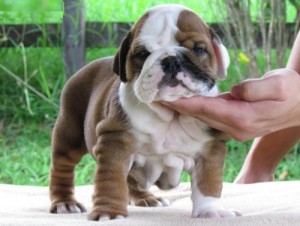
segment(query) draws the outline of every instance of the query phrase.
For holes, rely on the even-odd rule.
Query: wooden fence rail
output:
[[[62,39],[62,24],[28,24],[26,25],[0,25],[0,47],[13,47],[17,45],[22,42],[26,47],[32,46],[35,47],[48,47],[63,46]],[[87,22],[85,32],[85,47],[108,47],[117,46],[130,28],[132,24],[124,23],[111,23],[91,22]]]
[[[26,25],[0,25],[0,47],[14,47],[22,42],[27,47],[31,46],[34,47],[59,47],[63,46],[62,43],[61,24],[30,24]],[[85,47],[97,47],[101,48],[118,46],[122,39],[133,24],[116,22],[105,23],[97,22],[87,22],[85,32]],[[209,24],[219,35],[227,47],[232,47],[227,44],[226,38],[221,29],[222,24]],[[295,24],[291,23],[287,25],[287,30],[290,36],[289,46],[291,47]],[[256,43],[261,47],[261,35],[259,31],[259,27],[257,24],[257,30]],[[233,32],[232,36],[235,36]]]

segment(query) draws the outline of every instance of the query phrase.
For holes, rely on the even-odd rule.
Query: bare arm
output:
[[[300,32],[298,32],[298,34],[294,43],[290,57],[287,64],[287,68],[293,69],[294,70],[300,74]]]
[[[239,174],[235,180],[235,183],[252,183],[259,182],[272,181],[274,172],[277,166],[282,159],[287,153],[295,144],[299,140],[300,136],[300,127],[294,127],[275,132],[255,139]]]

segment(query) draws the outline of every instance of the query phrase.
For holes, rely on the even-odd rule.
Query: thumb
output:
[[[278,76],[268,76],[270,77],[266,77],[258,79],[252,79],[246,80],[237,85],[233,86],[231,89],[231,94],[234,98],[246,101],[250,101],[250,102],[254,101],[271,100],[282,100],[285,98],[280,94],[282,94],[281,89],[282,91],[282,81],[279,80],[283,79]]]

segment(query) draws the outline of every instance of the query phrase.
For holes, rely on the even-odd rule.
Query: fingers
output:
[[[167,102],[163,103],[168,107],[173,109],[183,114],[191,116],[196,118],[213,128],[223,131],[227,133],[234,138],[238,140],[243,141],[253,138],[258,134],[257,130],[252,128],[253,126],[251,122],[252,115],[253,111],[251,106],[249,102],[241,101],[233,99],[230,94],[222,94],[217,97],[195,97],[187,99],[181,99],[174,102]]]
[[[285,100],[287,95],[286,94],[287,90],[285,86],[286,82],[284,77],[280,76],[275,76],[270,75],[261,79],[256,79],[246,80],[237,85],[233,86],[231,90],[231,95],[235,98],[241,100],[253,102],[255,101],[268,100],[272,100],[281,101]]]
[[[234,100],[235,98],[230,94],[232,93],[226,92],[224,93],[222,93],[215,97],[220,98],[221,98],[225,100],[229,100],[227,101],[231,100]]]
[[[206,116],[208,115],[213,117],[217,115],[218,116],[226,114],[228,107],[226,104],[228,96],[224,95],[224,97],[214,98],[216,97],[204,97],[200,96],[194,97],[187,99],[182,98],[174,102],[164,102],[163,104],[181,113],[197,117],[200,115]]]
[[[229,94],[223,94],[218,97],[203,97],[199,96],[187,99],[180,99],[174,102],[164,102],[163,104],[170,108],[171,108],[183,114],[191,116],[197,118],[211,126],[217,129],[224,130],[225,124],[227,128],[227,123],[232,123],[231,120],[225,120],[234,118],[237,119],[240,117],[232,117],[233,112],[238,113],[239,106],[238,105],[240,101],[236,101],[231,98]],[[235,108],[236,110],[232,109]]]

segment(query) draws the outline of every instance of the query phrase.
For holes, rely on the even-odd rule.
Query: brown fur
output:
[[[92,150],[92,154],[98,162],[95,177],[94,210],[89,218],[96,219],[101,212],[109,212],[112,216],[117,215],[127,215],[127,211],[128,195],[124,161],[125,163],[131,152],[132,139],[126,132],[126,117],[119,106],[116,94],[116,90],[119,84],[119,79],[112,71],[111,67],[113,58],[107,58],[96,61],[87,66],[74,75],[67,83],[61,98],[61,109],[53,132],[52,145],[52,157],[50,179],[50,196],[52,203],[50,212],[56,212],[58,204],[64,203],[68,205],[75,203],[80,207],[82,206],[74,199],[74,168],[81,158],[88,150]]]
[[[203,155],[198,155],[195,162],[195,167],[197,178],[197,184],[199,189],[204,196],[220,197],[221,196],[223,180],[222,181],[223,173],[224,158],[227,149],[225,143],[226,139],[225,140],[217,140],[209,142],[206,146],[206,151]]]
[[[134,42],[135,39],[140,32],[142,26],[149,15],[148,13],[145,13],[137,22],[132,28],[131,30],[124,39],[120,47],[117,52],[113,66],[113,71],[120,76],[121,81],[125,82],[129,81],[130,82],[136,74],[134,71],[133,67],[130,62],[131,62],[132,52],[130,50],[134,49],[134,46],[139,44]]]
[[[133,201],[136,205],[144,205],[153,206],[160,199],[155,197],[149,192],[139,192],[133,179],[128,179],[129,189],[127,184],[128,170],[128,160],[133,150],[132,144],[134,144],[133,139],[128,131],[129,127],[126,116],[119,104],[117,93],[117,89],[120,83],[119,79],[112,71],[113,58],[105,58],[94,62],[88,65],[78,72],[69,80],[64,89],[61,99],[61,107],[59,115],[53,131],[52,142],[52,156],[50,176],[50,193],[51,205],[50,212],[56,213],[59,205],[65,205],[67,209],[71,212],[70,205],[76,205],[81,211],[85,211],[84,207],[74,198],[74,173],[75,167],[79,162],[83,155],[90,151],[97,162],[97,166],[94,179],[95,191],[93,197],[93,208],[92,213],[88,217],[92,220],[98,220],[100,216],[107,215],[113,218],[118,215],[128,216],[127,205],[129,201],[129,192],[132,197]]]
[[[209,74],[216,75],[217,73],[217,63],[212,43],[212,38],[213,40],[212,34],[213,34],[211,30],[196,14],[188,10],[184,10],[180,13],[179,17],[177,27],[178,25],[179,30],[176,34],[176,39],[178,40],[179,44],[189,49],[192,49],[201,42],[201,47],[205,48],[208,52],[209,59],[207,59],[208,62],[197,62],[197,65],[207,65],[207,68],[212,72]],[[199,59],[195,58],[195,61],[199,61]]]

